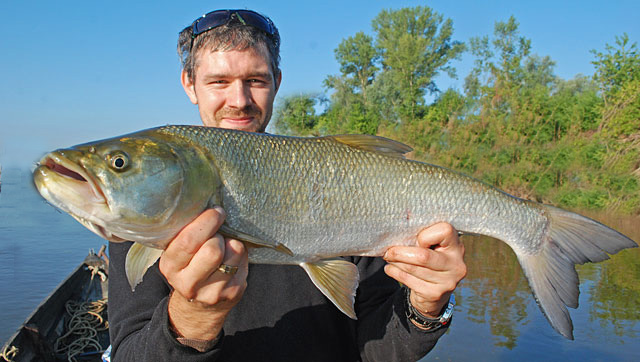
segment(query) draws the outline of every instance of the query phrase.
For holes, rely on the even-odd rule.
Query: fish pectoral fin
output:
[[[341,259],[331,259],[308,263],[301,263],[300,265],[307,273],[316,287],[329,299],[334,303],[338,309],[353,319],[357,319],[354,307],[356,291],[359,281],[359,273],[355,264]]]
[[[219,231],[222,235],[236,239],[244,242],[249,244],[251,244],[247,246],[256,247],[263,247],[270,248],[282,253],[292,256],[294,255],[292,251],[284,245],[280,243],[274,244],[264,241],[253,236],[237,230],[232,229],[228,225],[224,224],[219,228]]]
[[[346,135],[342,135],[326,136],[328,138],[355,148],[371,152],[382,154],[389,157],[398,158],[404,158],[404,154],[412,151],[411,147],[402,143],[393,140],[378,136],[357,134],[348,134]]]
[[[128,251],[125,262],[125,271],[132,291],[135,291],[135,287],[142,281],[144,275],[149,267],[152,266],[161,255],[164,250],[144,246],[138,243],[134,243]]]

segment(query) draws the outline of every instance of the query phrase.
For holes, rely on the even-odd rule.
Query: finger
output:
[[[418,245],[425,248],[440,247],[449,247],[460,243],[459,240],[457,230],[451,225],[447,223],[437,223],[424,229],[418,234],[417,239]]]
[[[449,278],[447,271],[437,271],[424,267],[411,264],[403,263],[398,263],[394,262],[386,265],[391,265],[396,268],[404,274],[412,275],[416,278],[426,282],[436,284],[446,282],[447,278]]]
[[[246,288],[246,280],[248,273],[248,260],[246,248],[242,242],[234,239],[225,239],[225,256],[221,264],[238,267],[237,272],[233,274],[229,274],[221,272],[216,269],[209,277],[206,283],[202,285],[198,293],[199,298],[208,301],[208,303],[214,304],[225,301],[231,301],[238,300],[241,296]]]
[[[447,255],[424,247],[398,246],[389,248],[383,257],[386,262],[393,263],[403,263],[415,266],[422,267],[437,271],[444,271],[448,270],[448,263],[449,259]]]
[[[387,264],[384,268],[385,273],[391,277],[404,285],[410,289],[421,289],[429,290],[438,284],[437,283],[433,283],[416,277],[410,273],[407,272],[400,267],[396,264]]]
[[[240,267],[240,266],[248,264],[247,259],[247,251],[244,244],[240,241],[235,239],[227,238],[225,240],[225,254],[222,263],[227,265]]]
[[[167,266],[174,269],[181,269],[187,266],[194,255],[206,241],[212,238],[224,221],[225,215],[224,210],[218,206],[213,209],[207,209],[194,220],[183,228],[177,236],[173,239],[164,252],[166,261],[169,262]]]
[[[214,273],[222,262],[225,254],[225,243],[224,239],[221,235],[217,234],[212,238],[208,239],[193,256],[188,265],[180,271],[179,279],[183,282],[181,284],[191,288],[208,280],[210,276]]]
[[[237,271],[233,274],[228,274],[218,271],[213,274],[219,274],[221,277],[229,279],[225,289],[229,289],[234,286],[241,287],[243,290],[246,285],[246,280],[248,273],[248,258],[247,251],[243,243],[235,239],[226,239],[225,257],[222,264],[238,267]],[[231,294],[234,294],[235,290],[231,290]]]
[[[211,271],[209,282],[215,282],[221,280],[227,281],[231,279],[240,272],[242,266],[248,264],[246,261],[246,250],[243,243],[235,239],[224,238],[224,254]],[[238,268],[235,273],[225,273],[218,269],[223,265],[225,265]]]
[[[410,289],[418,293],[426,299],[433,300],[439,299],[443,294],[455,290],[456,284],[447,279],[440,273],[434,272],[426,273],[428,276],[424,278],[418,276],[413,273],[408,272],[403,268],[401,264],[387,264],[384,269],[385,273]]]

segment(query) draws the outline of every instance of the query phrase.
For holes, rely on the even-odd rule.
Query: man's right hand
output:
[[[247,285],[246,280],[248,273],[248,257],[243,243],[234,239],[226,239],[217,233],[225,218],[225,211],[219,207],[206,210],[192,222],[183,228],[168,246],[162,255],[159,266],[161,272],[174,289],[169,301],[169,318],[174,330],[181,336],[189,339],[212,340],[218,336],[228,313],[240,300]],[[221,264],[238,267],[236,274],[225,274],[217,270]]]

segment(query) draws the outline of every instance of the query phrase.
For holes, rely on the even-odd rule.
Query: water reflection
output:
[[[632,250],[626,250],[614,256],[609,260],[599,264],[582,266],[579,270],[582,276],[584,270],[590,270],[594,273],[584,273],[586,277],[594,282],[589,291],[590,297],[590,306],[589,311],[591,320],[597,320],[602,328],[611,329],[616,336],[625,336],[636,337],[633,327],[640,319],[640,249],[636,248]],[[616,217],[600,215],[589,215],[613,227],[630,237],[637,242],[640,242],[640,217]]]
[[[605,262],[576,266],[580,277],[581,305],[577,310],[570,309],[575,328],[576,341],[568,341],[554,331],[535,304],[531,291],[513,251],[505,244],[497,240],[485,237],[465,236],[463,240],[466,250],[465,260],[468,266],[468,275],[456,292],[458,304],[452,328],[427,360],[448,359],[452,360],[485,358],[498,359],[523,358],[527,360],[535,359],[531,352],[550,354],[561,360],[565,354],[574,358],[580,355],[589,360],[598,359],[621,359],[640,354],[640,342],[636,340],[640,327],[640,248],[624,250]],[[638,242],[640,238],[640,217],[615,217],[593,214],[589,216],[615,228]],[[474,350],[461,351],[458,345],[460,338],[473,340]],[[452,340],[454,335],[459,337]]]
[[[594,284],[590,289],[590,306],[589,311],[591,320],[597,320],[602,328],[611,329],[616,336],[636,336],[631,326],[640,320],[640,249],[622,253],[603,264],[597,271],[597,276],[594,280]]]
[[[510,348],[514,347],[519,336],[518,326],[526,321],[527,313],[526,309],[527,303],[532,296],[521,268],[512,250],[505,243],[486,237],[474,237],[463,238],[466,251],[465,260],[469,271],[464,283],[464,292],[460,303],[466,311],[467,317],[470,321],[478,323],[488,323],[492,335],[497,338],[495,345]]]

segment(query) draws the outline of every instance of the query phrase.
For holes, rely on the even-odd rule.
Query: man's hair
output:
[[[244,25],[235,18],[231,18],[229,22],[225,24],[197,35],[195,39],[192,39],[193,30],[191,24],[182,30],[179,35],[177,50],[184,70],[192,81],[194,81],[197,55],[200,51],[221,51],[253,49],[259,53],[263,54],[269,58],[272,71],[275,78],[280,72],[279,64],[280,60],[279,50],[280,40],[279,33],[274,24],[274,36],[270,35],[255,27],[248,25]],[[266,49],[268,54],[264,54]]]

